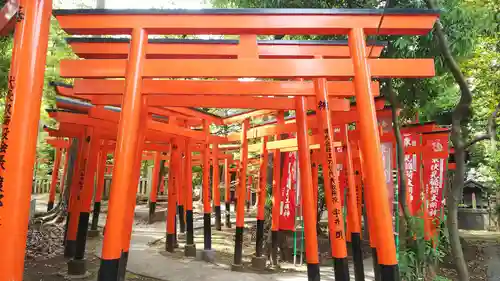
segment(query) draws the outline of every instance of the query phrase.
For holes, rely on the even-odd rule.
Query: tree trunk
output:
[[[392,79],[388,79],[387,84],[387,97],[391,105],[391,112],[393,124],[393,131],[396,142],[396,148],[398,176],[398,199],[400,210],[402,210],[402,214],[399,214],[400,220],[398,232],[399,232],[399,251],[404,251],[406,248],[407,237],[411,236],[415,231],[410,223],[410,215],[407,207],[406,200],[407,187],[406,182],[406,174],[403,142],[400,129],[401,126],[398,114],[398,105],[396,93],[394,91],[392,85]]]
[[[458,226],[458,204],[461,202],[465,177],[465,155],[464,142],[461,135],[461,129],[460,120],[454,116],[453,120],[451,138],[454,145],[455,151],[456,168],[453,180],[453,182],[447,197],[447,206],[448,210],[447,219],[447,224],[451,249],[452,254],[457,271],[459,280],[462,281],[469,281],[469,275],[467,265],[465,261],[459,235]]]
[[[472,93],[466,80],[451,52],[449,43],[439,19],[438,19],[435,26],[434,33],[435,37],[438,42],[442,58],[444,59],[445,64],[450,71],[460,89],[461,94],[460,99],[453,112],[452,119],[452,128],[451,137],[455,150],[456,168],[452,186],[448,196],[447,205],[448,211],[447,224],[452,254],[455,261],[459,281],[469,281],[469,275],[467,265],[464,259],[458,228],[458,205],[461,201],[465,177],[465,143],[463,133],[463,129],[467,124],[467,119],[470,114],[470,108],[472,101]],[[427,6],[431,9],[439,9],[436,0],[426,0]]]

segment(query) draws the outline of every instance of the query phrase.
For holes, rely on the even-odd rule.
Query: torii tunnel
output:
[[[318,164],[324,168],[324,193],[328,214],[328,230],[336,280],[350,280],[347,244],[352,245],[355,280],[364,280],[363,260],[361,248],[362,208],[366,208],[371,245],[376,255],[376,270],[382,280],[398,280],[398,265],[391,210],[381,149],[381,136],[393,140],[380,126],[379,119],[390,116],[390,111],[379,98],[380,90],[379,78],[427,78],[435,75],[433,58],[405,59],[379,58],[386,43],[366,41],[367,36],[388,35],[426,35],[432,28],[439,15],[438,11],[417,9],[250,9],[158,10],[52,10],[52,0],[27,0],[22,3],[24,16],[16,22],[14,45],[2,137],[0,180],[0,280],[22,280],[28,223],[30,197],[51,14],[55,16],[61,28],[70,35],[92,35],[92,37],[71,37],[66,40],[78,58],[61,60],[60,77],[73,79],[72,84],[53,83],[58,93],[56,108],[49,109],[49,116],[58,122],[57,128],[46,128],[57,151],[57,167],[64,151],[66,160],[72,150],[76,152],[69,189],[70,194],[65,251],[74,266],[85,263],[85,248],[90,219],[90,211],[94,212],[91,230],[96,230],[107,156],[113,153],[114,161],[98,281],[123,280],[128,258],[141,159],[148,156],[154,160],[153,187],[149,196],[150,211],[154,212],[160,181],[160,162],[164,159],[169,168],[166,251],[175,252],[178,220],[187,233],[186,256],[197,252],[193,237],[193,199],[192,166],[202,166],[202,193],[204,228],[203,254],[209,259],[213,252],[211,217],[215,216],[215,229],[222,228],[221,199],[219,185],[220,163],[224,166],[226,226],[230,227],[229,177],[234,171],[238,177],[233,271],[242,268],[242,249],[248,176],[258,177],[257,241],[253,263],[266,265],[267,257],[263,254],[264,210],[267,178],[273,178],[272,237],[274,250],[279,225],[280,179],[280,152],[298,151],[298,158],[308,280],[320,280],[317,228]],[[347,41],[316,41],[258,40],[258,35],[339,35],[347,37]],[[158,39],[147,36],[203,34],[238,35],[239,40]],[[196,108],[236,108],[249,110],[234,116],[222,117],[205,113]],[[241,123],[241,132],[221,136],[214,134],[210,127]],[[345,167],[347,199],[343,202],[338,163]],[[250,120],[267,115],[272,121],[252,128]],[[273,154],[273,175],[267,173],[268,155]],[[443,131],[435,126],[429,126],[418,132],[433,133]],[[130,35],[130,38],[108,38],[103,35]],[[285,118],[285,111],[294,111],[293,117]],[[261,141],[250,145],[248,140],[257,138]],[[257,158],[249,157],[249,152],[260,154]],[[239,151],[239,160],[233,156],[233,151]],[[344,203],[347,207],[346,215],[341,211]],[[97,179],[94,195],[94,175]],[[210,186],[210,172],[214,175]]]

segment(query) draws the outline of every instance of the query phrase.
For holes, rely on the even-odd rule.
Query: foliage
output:
[[[416,232],[407,237],[415,237],[415,239],[407,243],[408,247],[399,253],[399,264],[401,279],[407,281],[427,280],[426,278],[434,271],[428,269],[430,266],[437,265],[442,262],[444,257],[450,253],[450,246],[445,226],[442,220],[439,235],[437,238],[437,247],[433,247],[433,242],[424,240],[424,221],[420,218],[412,217],[411,225],[416,225]],[[443,280],[442,277],[437,276],[434,280]]]
[[[39,167],[40,172],[44,174],[52,170],[52,165],[54,158],[54,149],[44,141],[47,134],[43,132],[43,126],[55,126],[55,121],[47,116],[45,109],[54,107],[56,94],[54,88],[48,84],[53,81],[64,81],[59,76],[59,61],[65,58],[75,58],[64,39],[65,35],[58,25],[54,17],[51,21],[50,34],[46,62],[44,86],[40,117],[39,135],[37,145],[37,161],[43,162]],[[7,84],[10,67],[11,55],[13,40],[12,36],[0,37],[0,93],[3,98],[7,91]],[[0,106],[0,117],[3,121],[4,100],[2,98]]]

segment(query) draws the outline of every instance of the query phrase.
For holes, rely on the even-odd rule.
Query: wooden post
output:
[[[255,255],[252,260],[253,267],[259,270],[264,270],[266,265],[266,258],[262,257],[262,253],[264,238],[265,207],[267,196],[267,176],[268,156],[267,145],[268,137],[266,136],[262,138],[262,144],[260,162],[259,176],[258,199],[257,221],[256,238],[256,250]]]
[[[97,173],[96,186],[96,191],[94,199],[93,217],[90,231],[97,231],[99,218],[101,207],[101,202],[105,184],[104,180],[106,165],[107,157],[107,153],[105,150],[101,150],[99,156],[99,160]]]
[[[271,249],[271,260],[272,264],[276,266],[278,263],[278,256],[279,230],[279,226],[281,198],[281,152],[279,149],[275,149],[273,156],[273,189],[272,193],[273,199],[272,216]],[[279,111],[277,115],[277,122],[278,126],[284,125],[284,111]],[[281,135],[275,135],[275,141],[281,139]]]
[[[240,172],[239,184],[237,192],[238,193],[236,211],[236,217],[237,215],[236,224],[235,242],[234,255],[234,262],[231,268],[236,271],[240,270],[242,266],[242,255],[244,222],[245,212],[245,202],[247,181],[246,172],[247,174],[248,156],[248,146],[247,131],[249,128],[249,120],[245,119],[242,125],[241,134],[240,166],[239,168]]]
[[[224,164],[224,174],[225,194],[225,210],[226,218],[225,223],[227,228],[231,228],[231,217],[230,213],[231,199],[231,177],[229,159],[226,158]]]
[[[309,147],[307,121],[307,112],[305,106],[305,97],[295,97],[296,107],[297,136],[299,157],[300,185],[302,195],[304,226],[304,231],[306,244],[305,246],[308,281],[319,281],[320,277],[318,251],[316,224],[316,219],[313,204],[314,206],[314,193],[312,189],[312,177]]]
[[[177,193],[177,189],[178,173],[180,158],[180,150],[178,146],[177,140],[174,138],[172,142],[171,149],[171,155],[169,163],[169,170],[167,191],[168,193],[167,221],[167,234],[166,251],[170,252],[174,252],[176,240],[176,215]]]
[[[213,143],[212,154],[213,164],[212,185],[213,183],[212,191],[214,207],[215,215],[215,226],[216,230],[221,230],[222,222],[221,218],[220,197],[220,186],[219,188],[220,181],[220,177],[218,157],[219,151],[218,143]]]
[[[359,117],[359,128],[361,136],[361,148],[366,166],[371,168],[365,170],[368,186],[373,190],[368,198],[372,206],[377,206],[377,208],[372,208],[373,213],[375,236],[376,241],[378,258],[381,268],[381,278],[388,281],[397,280],[398,276],[397,269],[396,251],[392,229],[392,220],[389,207],[384,170],[381,155],[379,133],[375,116],[375,109],[370,86],[371,76],[366,57],[366,49],[365,35],[363,29],[355,28],[350,30],[348,37],[348,41],[354,67],[354,78],[356,95]]]
[[[142,77],[142,71],[145,60],[145,51],[147,43],[147,32],[143,29],[134,29],[132,32],[132,37],[130,45],[130,53],[126,71],[126,82],[120,121],[119,124],[117,142],[115,154],[116,160],[113,170],[113,178],[108,209],[108,214],[104,236],[101,264],[98,277],[98,281],[116,281],[118,278],[118,269],[119,261],[121,256],[124,236],[123,231],[126,218],[125,211],[129,190],[138,188],[132,185],[135,165],[133,165],[137,156],[137,151],[140,139],[139,133],[141,124],[140,120],[141,116],[142,102],[141,93]]]
[[[2,147],[7,146],[0,156],[0,175],[3,183],[0,187],[0,248],[2,252],[0,256],[0,280],[23,280],[24,262],[30,203],[30,192],[32,184],[32,171],[35,161],[37,135],[38,133],[41,102],[52,4],[51,0],[24,1],[18,18],[19,22],[16,27],[15,44],[14,71],[10,71],[9,86],[6,102],[2,134]]]
[[[161,177],[160,176],[160,167],[162,154],[160,151],[156,151],[155,154],[154,160],[154,164],[152,172],[151,188],[149,198],[149,224],[153,223],[153,218],[155,213],[156,205],[157,200],[158,188],[160,184]]]
[[[318,104],[317,119],[320,131],[324,144],[321,148],[321,152],[324,175],[324,192],[328,213],[328,223],[330,235],[330,243],[332,255],[334,261],[335,279],[341,281],[349,281],[349,270],[348,266],[343,214],[342,215],[341,196],[338,179],[338,174],[335,153],[336,149],[333,144],[334,140],[333,121],[331,117],[328,101],[327,83],[326,78],[319,78],[314,80],[316,95],[316,100]]]
[[[192,151],[190,146],[190,142],[188,139],[186,142],[185,168],[186,190],[186,228],[187,232],[186,237],[186,243],[184,251],[185,256],[196,256],[196,246],[194,242],[193,214],[193,209],[192,211],[193,203],[192,175]]]

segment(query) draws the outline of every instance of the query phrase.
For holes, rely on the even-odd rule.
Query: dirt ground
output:
[[[234,228],[227,228],[223,227],[221,231],[212,230],[212,247],[216,252],[216,256],[215,260],[218,266],[229,269],[233,263],[234,259]],[[255,272],[251,265],[251,259],[255,252],[255,228],[250,224],[245,226],[243,238],[243,250],[242,263],[244,272]],[[279,268],[271,267],[269,260],[266,272],[258,272],[262,274],[271,273],[294,272],[305,272],[307,269],[305,262],[305,256],[302,254],[303,262],[300,261],[301,255],[298,249],[295,265],[293,261],[292,250],[290,248],[289,260],[285,261],[280,258],[280,264]],[[150,246],[158,249],[162,255],[172,258],[181,260],[190,259],[185,257],[183,250],[185,243],[185,234],[179,234],[178,242],[179,246],[174,253],[165,252],[165,239],[161,239],[149,244]],[[195,243],[198,249],[202,249],[204,241],[202,229],[195,231]],[[332,262],[330,253],[322,252],[322,265],[331,265]],[[367,258],[372,255],[368,244],[363,246],[364,257]],[[300,250],[300,241],[296,245]]]
[[[67,268],[67,260],[61,255],[49,259],[29,260],[25,261],[24,281],[65,281],[69,280],[65,275]],[[88,241],[87,246],[87,267],[89,274],[89,276],[85,278],[77,279],[83,281],[95,281],[100,263],[100,259],[94,255],[89,253],[94,253],[95,248],[99,241],[98,237]],[[135,275],[136,274],[127,273],[126,280],[129,281],[159,281],[161,280]]]
[[[489,248],[500,248],[500,244],[498,240],[492,239],[483,240],[473,239],[464,239],[462,245],[465,259],[467,263],[471,281],[482,281],[487,280],[488,261],[489,259],[486,249]],[[438,274],[451,280],[457,280],[457,275],[451,255],[444,258],[444,260],[440,267]]]

